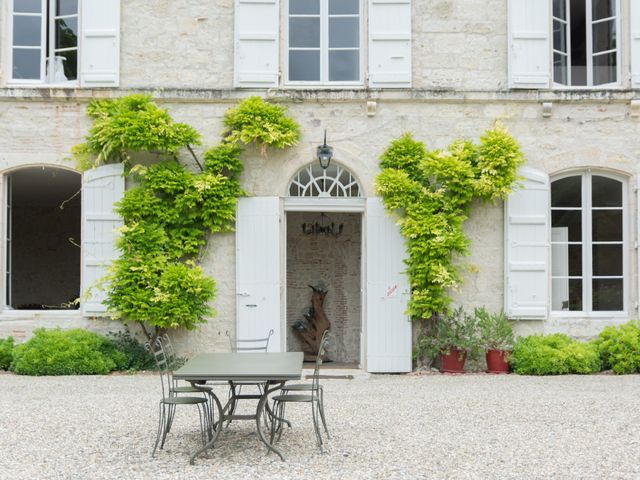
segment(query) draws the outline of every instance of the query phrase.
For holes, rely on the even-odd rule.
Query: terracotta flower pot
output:
[[[467,351],[463,352],[458,349],[452,348],[449,355],[441,354],[441,364],[440,371],[446,373],[464,373],[464,367]]]
[[[491,349],[486,352],[487,372],[499,374],[504,373],[509,373],[509,363],[507,357],[510,352],[502,350],[495,350]]]

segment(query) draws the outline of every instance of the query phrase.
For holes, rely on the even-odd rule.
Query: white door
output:
[[[281,311],[281,250],[280,227],[280,201],[278,197],[250,197],[239,199],[236,226],[236,296],[237,326],[236,337],[246,339],[265,338],[271,328],[275,333],[269,343],[269,351],[282,351]]]
[[[408,279],[405,273],[406,267],[404,260],[406,256],[405,242],[394,219],[387,214],[380,198],[367,198],[366,211],[366,318],[367,357],[366,368],[368,372],[410,372],[412,367],[411,321],[406,313],[410,290]]]

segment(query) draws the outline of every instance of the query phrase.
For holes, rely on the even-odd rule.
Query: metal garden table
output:
[[[288,380],[300,380],[302,372],[303,352],[287,352],[285,353],[220,353],[202,354],[190,360],[173,374],[174,379],[188,381],[196,388],[210,394],[215,404],[218,414],[217,426],[213,435],[207,444],[191,456],[190,463],[194,463],[196,456],[213,447],[222,429],[224,422],[230,420],[255,420],[259,437],[269,450],[273,451],[284,461],[282,453],[271,444],[268,437],[262,430],[262,420],[266,410],[268,416],[274,416],[268,405],[268,395],[280,389]],[[214,393],[203,388],[206,381],[227,381],[231,387],[236,382],[248,382],[264,383],[262,394],[254,397],[259,400],[255,415],[234,415],[228,412],[228,408],[223,408],[220,401]],[[234,400],[235,391],[232,387],[231,392],[232,397],[227,404]]]

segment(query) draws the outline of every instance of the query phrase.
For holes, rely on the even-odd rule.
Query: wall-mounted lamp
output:
[[[333,155],[333,147],[327,145],[326,140],[326,130],[325,128],[324,136],[324,140],[323,144],[317,147],[317,157],[319,161],[320,165],[323,170],[327,169],[329,165]]]

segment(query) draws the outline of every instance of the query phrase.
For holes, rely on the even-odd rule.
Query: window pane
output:
[[[622,245],[593,245],[593,276],[623,276],[623,249]]]
[[[329,19],[329,48],[359,48],[359,19],[350,17],[333,17]]]
[[[594,279],[592,284],[593,306],[593,311],[620,311],[624,309],[623,292],[623,279]]]
[[[554,52],[554,82],[565,85],[569,84],[568,83],[568,74],[567,63],[568,57],[564,55]]]
[[[13,49],[13,68],[12,79],[40,79],[41,58],[40,49],[27,50],[25,49]]]
[[[593,241],[623,241],[623,225],[622,210],[594,210],[592,213],[592,237]]]
[[[63,58],[62,64],[63,68],[64,76],[66,80],[77,80],[77,50],[72,50],[68,51],[60,52],[56,55],[56,58]]]
[[[557,276],[561,277],[568,276],[582,276],[582,245],[554,244],[552,246],[552,276]]]
[[[329,81],[359,81],[359,51],[331,51],[329,54]]]
[[[319,0],[289,0],[289,14],[297,14],[318,15],[320,12],[320,4]]]
[[[566,20],[566,0],[553,0],[553,16],[561,19]]]
[[[56,20],[56,49],[75,47],[78,45],[77,40],[78,24],[77,17]]]
[[[556,210],[552,212],[552,229],[565,229],[566,233],[567,241],[578,242],[582,240],[582,211],[574,211]]]
[[[552,311],[565,310],[578,311],[582,310],[582,279],[560,279],[554,278],[552,281]]]
[[[42,4],[41,0],[14,0],[14,12],[19,13],[41,13]]]
[[[616,180],[605,177],[593,175],[592,180],[592,203],[593,207],[622,207],[622,183]]]
[[[73,15],[78,13],[78,0],[57,0],[56,15],[60,16],[67,15]]]
[[[616,15],[615,6],[616,0],[592,0],[592,18],[594,21],[600,19],[611,17]]]
[[[616,48],[616,24],[614,19],[609,21],[602,22],[593,25],[593,37],[592,41],[593,45],[593,53],[595,53],[611,50]]]
[[[551,201],[552,207],[581,207],[581,188],[582,176],[573,176],[554,181],[551,185]]]
[[[615,51],[607,54],[599,55],[593,57],[593,81],[594,85],[599,85],[617,82],[617,56]]]
[[[13,27],[13,46],[41,46],[41,17],[37,16],[14,16]]]
[[[289,81],[320,81],[320,51],[289,51]]]
[[[329,15],[354,14],[359,14],[359,0],[329,0]]]
[[[289,46],[292,48],[320,48],[320,18],[289,18]]]
[[[553,24],[553,38],[554,42],[553,44],[553,48],[564,53],[567,53],[566,33],[566,29],[567,25],[554,19]]]

